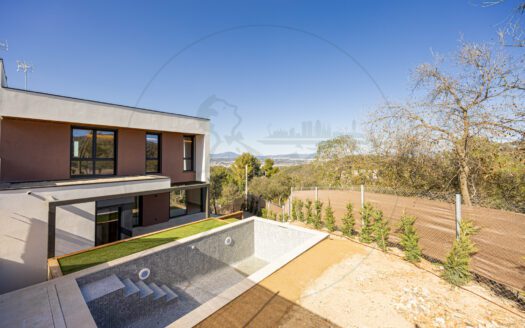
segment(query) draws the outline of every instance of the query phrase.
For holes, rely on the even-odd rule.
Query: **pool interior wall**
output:
[[[139,281],[138,272],[144,268],[150,268],[151,275],[143,281],[147,284],[153,283],[157,286],[165,285],[175,292],[178,297],[168,302],[165,297],[155,299],[153,294],[142,298],[138,293],[125,297],[123,288],[86,303],[98,327],[163,327],[175,321],[244,279],[253,273],[312,238],[312,234],[305,230],[300,230],[260,220],[250,220],[232,226],[185,243],[178,244],[151,254],[84,276],[77,278],[77,282],[80,288],[90,283],[115,275],[121,280],[128,278],[135,282]],[[232,242],[227,246],[225,242],[227,237],[231,237]]]

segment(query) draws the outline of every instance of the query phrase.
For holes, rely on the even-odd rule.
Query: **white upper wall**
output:
[[[71,123],[151,130],[194,134],[209,135],[210,121],[205,119],[161,112],[118,105],[102,103],[94,101],[71,98],[60,96],[7,88],[2,60],[0,58],[0,81],[2,85],[0,89],[0,116],[12,117]]]

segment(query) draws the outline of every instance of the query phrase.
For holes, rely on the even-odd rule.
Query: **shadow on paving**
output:
[[[274,327],[278,326],[291,327],[339,327],[327,319],[320,316],[283,297],[280,296],[278,292],[274,292],[260,285],[256,285],[216,312],[196,326],[200,328],[211,327]]]

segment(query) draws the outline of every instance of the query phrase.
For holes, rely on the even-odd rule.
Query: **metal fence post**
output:
[[[365,200],[364,193],[364,185],[362,185],[360,186],[361,194],[361,208],[364,208],[364,198]]]
[[[290,198],[289,196],[288,203],[288,215],[290,220],[292,219],[291,217],[293,202],[293,187],[291,187]]]
[[[461,214],[461,194],[456,194],[455,201],[455,213],[456,233],[456,239],[459,239],[460,235]]]
[[[315,201],[318,201],[318,188],[316,185],[315,190]]]

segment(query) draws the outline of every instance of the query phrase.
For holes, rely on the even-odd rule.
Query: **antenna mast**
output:
[[[29,64],[22,60],[22,61],[17,60],[17,72],[23,71],[24,72],[25,84],[25,90],[27,90],[27,73],[33,71],[33,65]]]

